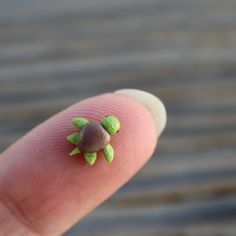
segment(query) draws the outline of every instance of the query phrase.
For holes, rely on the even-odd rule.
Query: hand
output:
[[[165,106],[155,97],[145,92],[134,90],[121,90],[116,93],[105,94],[82,101],[72,106],[51,118],[34,129],[0,155],[0,235],[60,235],[66,230],[106,199],[133,176],[144,164],[152,154],[155,148],[158,137],[164,128],[166,120]],[[99,157],[94,166],[89,166],[81,156],[69,157],[71,146],[65,138],[74,130],[71,124],[72,118],[80,116],[93,120],[98,120],[109,113],[119,117],[122,126],[120,132],[111,139],[116,154],[113,163],[107,163],[104,158]]]

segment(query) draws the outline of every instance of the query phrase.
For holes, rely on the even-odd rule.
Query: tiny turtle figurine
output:
[[[119,132],[120,128],[120,122],[116,117],[111,115],[107,115],[102,119],[100,123],[88,120],[84,118],[80,117],[74,118],[71,123],[76,127],[80,129],[79,131],[72,134],[67,137],[67,140],[77,146],[70,154],[70,156],[78,154],[83,153],[85,159],[89,165],[93,165],[96,161],[97,157],[97,152],[101,150],[105,158],[108,162],[112,162],[114,158],[114,150],[110,142],[111,136]]]

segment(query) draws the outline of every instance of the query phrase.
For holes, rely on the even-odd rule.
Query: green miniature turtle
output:
[[[81,130],[72,134],[67,137],[67,140],[73,144],[77,146],[70,154],[70,156],[75,155],[80,153],[84,153],[84,157],[88,164],[93,165],[97,158],[97,152],[101,150],[103,154],[108,162],[112,162],[114,158],[114,149],[110,143],[111,135],[115,134],[119,131],[120,127],[120,122],[116,117],[111,115],[107,115],[102,119],[100,123],[92,121],[86,119],[81,117],[75,118],[71,121],[73,125]]]

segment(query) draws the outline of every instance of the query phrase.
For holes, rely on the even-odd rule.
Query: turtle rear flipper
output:
[[[95,152],[93,153],[86,153],[85,152],[84,157],[86,161],[89,165],[93,165],[96,161],[97,157],[97,153]]]

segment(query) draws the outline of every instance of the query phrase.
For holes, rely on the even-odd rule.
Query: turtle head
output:
[[[115,134],[119,131],[120,127],[120,123],[118,119],[114,116],[109,115],[105,116],[101,121],[101,124],[106,130],[110,135],[114,135]]]

